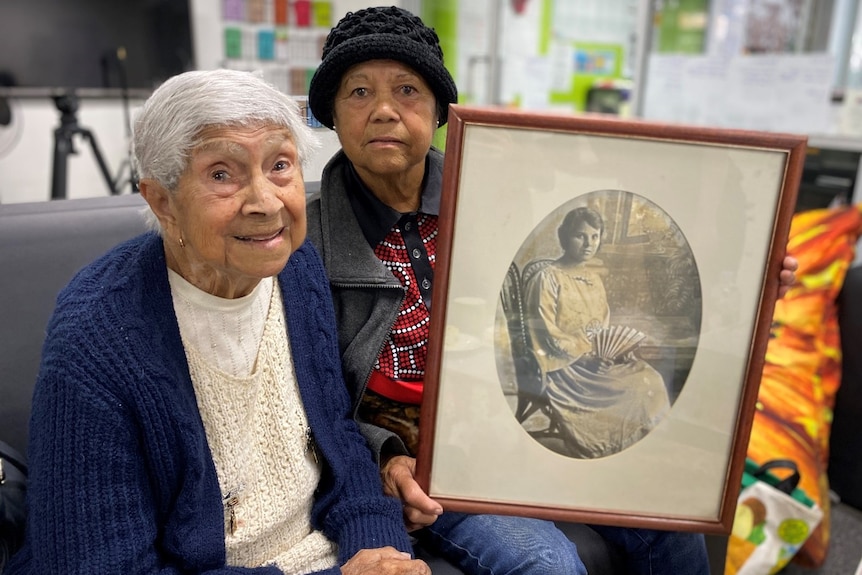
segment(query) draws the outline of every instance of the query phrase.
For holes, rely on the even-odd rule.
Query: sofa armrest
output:
[[[0,268],[5,279],[0,284],[0,380],[0,437],[18,451],[26,453],[31,396],[37,373],[46,324],[53,310],[57,294],[78,270],[119,242],[145,231],[144,220],[140,213],[145,204],[138,194],[95,198],[0,205]]]

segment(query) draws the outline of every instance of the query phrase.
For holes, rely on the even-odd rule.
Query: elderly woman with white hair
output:
[[[430,573],[426,563],[413,559],[398,500],[384,496],[375,461],[353,419],[340,365],[330,292],[319,257],[307,241],[302,163],[316,143],[292,100],[251,73],[218,70],[184,73],[168,80],[149,97],[135,123],[134,150],[141,178],[139,190],[149,206],[154,230],[125,242],[79,272],[60,295],[49,326],[33,402],[30,444],[29,514],[25,545],[7,567],[7,575],[29,574],[328,573]]]

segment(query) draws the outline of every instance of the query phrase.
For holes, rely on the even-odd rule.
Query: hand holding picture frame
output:
[[[454,105],[450,107],[427,369],[421,416],[417,480],[447,510],[523,515],[558,520],[716,533],[730,533],[783,257],[807,144],[806,136],[687,127],[605,117],[570,116]],[[598,353],[609,345],[616,353]]]

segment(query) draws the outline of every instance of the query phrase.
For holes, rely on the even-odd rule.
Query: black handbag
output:
[[[2,574],[10,557],[22,546],[24,538],[26,511],[27,466],[23,457],[9,445],[0,440],[0,574]]]

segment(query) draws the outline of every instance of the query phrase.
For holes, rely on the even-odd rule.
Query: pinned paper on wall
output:
[[[242,35],[242,52],[243,58],[253,60],[255,57],[257,46],[257,40],[255,31],[252,29],[241,29]]]
[[[275,34],[273,30],[262,30],[258,32],[258,58],[262,60],[273,60],[275,57]]]
[[[522,85],[521,102],[524,108],[529,109],[545,109],[548,107],[551,79],[551,68],[547,58],[537,57],[525,58],[522,73],[522,77],[524,81]]]
[[[297,26],[304,27],[310,26],[311,22],[311,0],[295,0],[294,4],[294,8]]]
[[[652,54],[649,59],[647,80],[644,92],[644,117],[649,119],[692,124],[782,132],[813,133],[829,133],[831,118],[831,81],[835,58],[824,54],[752,55],[731,57],[687,56]]]
[[[274,21],[277,26],[285,26],[289,23],[288,16],[288,0],[275,0],[274,9]]]
[[[312,3],[312,9],[314,20],[314,25],[318,27],[331,27],[332,17],[332,6],[330,2],[316,1]]]
[[[575,47],[568,43],[557,42],[551,46],[550,55],[550,83],[551,91],[556,92],[563,92],[571,89],[572,75],[573,71],[571,63],[574,59]]]
[[[289,56],[289,36],[287,30],[284,28],[276,28],[275,33],[275,59],[280,60],[286,60]]]
[[[631,7],[631,0],[580,0],[576,2],[558,0],[552,3],[553,16],[551,21],[556,37],[576,40],[602,42],[616,42],[620,39],[628,37],[633,29],[635,12]]]
[[[577,47],[575,51],[575,73],[610,76],[615,74],[618,69],[618,50],[595,48],[588,49],[583,47]]]
[[[232,59],[238,59],[242,58],[242,31],[237,28],[224,28],[225,48],[225,53],[227,58]]]
[[[305,94],[307,93],[311,78],[314,72],[314,69],[309,69],[295,68],[290,71],[290,93],[295,94]]]
[[[223,19],[227,21],[242,21],[245,19],[244,4],[243,0],[223,0]]]
[[[268,8],[266,0],[247,0],[247,20],[252,23],[268,23],[272,14],[272,11],[267,9]]]

